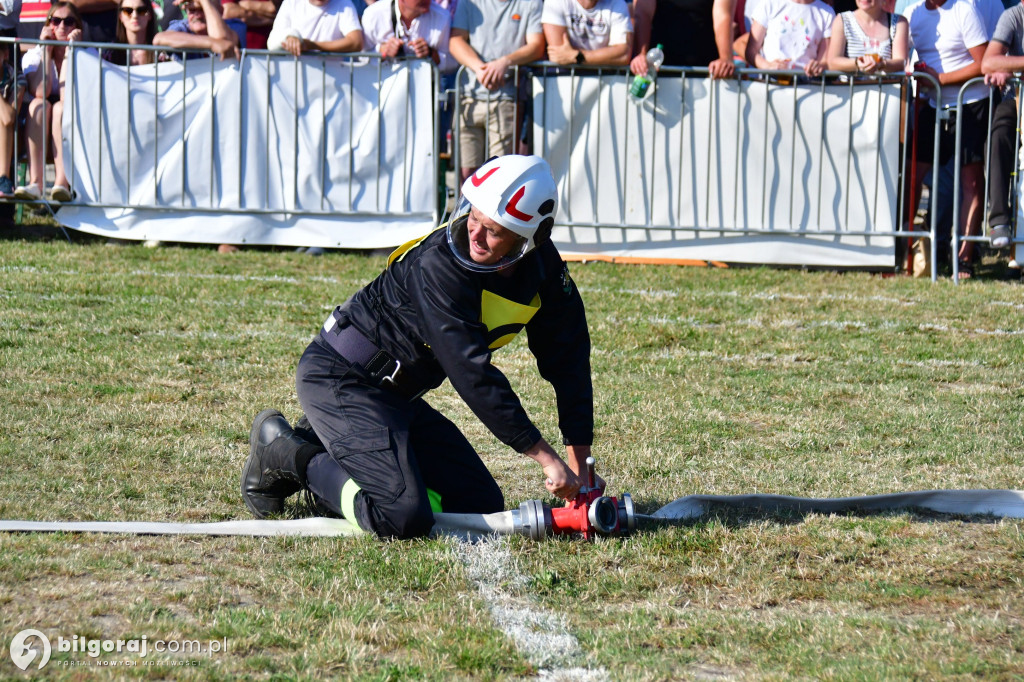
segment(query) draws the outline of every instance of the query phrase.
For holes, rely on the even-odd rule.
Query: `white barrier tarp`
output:
[[[893,266],[895,240],[890,236],[815,235],[821,231],[890,232],[897,229],[900,84],[779,86],[757,81],[710,81],[703,77],[660,77],[653,99],[637,107],[626,98],[627,80],[623,75],[539,77],[534,80],[534,148],[551,162],[561,193],[555,240],[563,254],[711,260],[758,263],[843,266]],[[731,233],[720,228],[767,232],[758,234]]]
[[[68,86],[63,125],[66,169],[79,200],[108,207],[64,206],[57,217],[69,227],[110,237],[190,242],[369,248],[393,246],[428,232],[435,225],[436,197],[432,70],[426,62],[388,62],[305,56],[300,58],[249,56],[240,62],[203,59],[124,68],[101,61],[94,50],[74,49],[74,70]],[[159,210],[160,205],[184,210]]]

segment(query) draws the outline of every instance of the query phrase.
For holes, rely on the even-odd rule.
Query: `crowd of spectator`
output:
[[[0,35],[64,42],[83,40],[115,43],[120,47],[102,52],[104,58],[118,64],[142,65],[167,57],[151,49],[124,49],[130,45],[201,49],[232,60],[245,48],[291,52],[377,52],[384,58],[411,57],[432,59],[449,85],[459,65],[466,67],[468,82],[461,85],[458,168],[464,180],[489,157],[522,150],[528,83],[512,67],[545,60],[561,65],[627,66],[637,75],[648,73],[647,52],[651,45],[663,45],[664,65],[707,67],[710,78],[731,78],[739,65],[816,77],[828,70],[857,75],[916,72],[935,80],[938,90],[921,81],[914,113],[916,136],[911,206],[916,206],[921,183],[936,163],[947,169],[956,150],[951,119],[963,118],[959,176],[962,200],[960,234],[978,235],[982,224],[986,170],[990,174],[991,244],[998,249],[1011,242],[1008,193],[1013,172],[1017,109],[1011,91],[996,102],[990,168],[984,168],[989,116],[989,88],[979,82],[964,92],[962,106],[956,106],[962,83],[984,74],[989,85],[1004,86],[1010,73],[1024,71],[1024,8],[1010,0],[1005,14],[1000,0],[512,0],[222,0],[54,0],[48,2],[5,0],[0,11]],[[63,96],[65,47],[35,45],[21,55],[19,70],[12,50],[0,57],[0,195],[60,202],[72,199],[61,156],[60,121]],[[25,184],[14,189],[10,169],[15,152],[11,137],[23,106],[29,175]],[[968,277],[977,254],[974,243],[963,242],[957,255],[960,273]],[[57,177],[48,192],[44,186],[44,153],[52,156]],[[933,156],[935,119],[941,120],[938,159]]]

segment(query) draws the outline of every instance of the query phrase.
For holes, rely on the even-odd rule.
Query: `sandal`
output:
[[[967,280],[973,278],[973,264],[971,260],[967,259],[958,259],[958,267],[957,265],[959,280]]]

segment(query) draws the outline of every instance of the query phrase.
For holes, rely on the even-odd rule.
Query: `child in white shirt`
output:
[[[835,11],[821,0],[761,0],[752,14],[750,34],[746,50],[746,61],[757,68],[777,70],[786,69],[803,69],[808,76],[818,76],[825,70],[827,52]]]

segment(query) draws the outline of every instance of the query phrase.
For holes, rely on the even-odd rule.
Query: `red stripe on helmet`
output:
[[[519,210],[517,208],[518,201],[525,195],[526,188],[524,184],[513,196],[506,206],[506,211],[514,217],[525,222],[532,220],[533,216],[526,214]]]
[[[470,177],[473,186],[478,187],[491,175],[499,169],[499,166],[494,166],[482,176],[478,176],[476,172]]]

